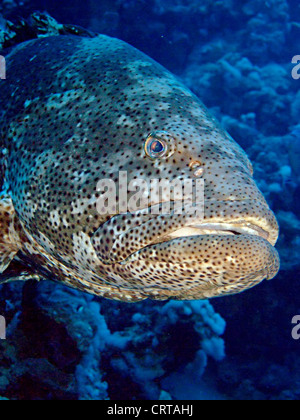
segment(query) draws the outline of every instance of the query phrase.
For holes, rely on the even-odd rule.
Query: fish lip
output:
[[[169,297],[182,300],[189,300],[213,298],[227,295],[240,293],[253,287],[265,280],[271,280],[278,274],[280,267],[280,258],[276,249],[266,240],[256,235],[233,235],[229,238],[223,235],[204,235],[192,238],[183,237],[171,240],[166,243],[160,243],[146,247],[133,255],[125,263],[130,272],[134,272],[135,264],[141,259],[145,259],[156,267],[156,276],[161,275],[161,281],[164,281],[165,272],[167,264],[178,268],[178,281],[172,288],[172,294],[166,293]],[[199,274],[203,273],[202,269],[211,270],[210,276],[203,277],[193,274],[194,280],[185,285],[185,278],[191,276],[193,269],[199,266]],[[221,257],[225,263],[219,267],[215,263],[215,253],[214,246],[222,250]],[[164,285],[159,284],[151,285],[151,289],[155,290],[157,295],[168,288],[165,281]],[[235,245],[240,249],[229,256],[225,257],[229,243],[233,246]],[[199,253],[194,251],[190,244],[199,243],[203,249]],[[148,287],[147,281],[143,285],[145,294],[150,298]],[[171,255],[173,246],[178,251]],[[140,264],[137,264],[138,270],[140,270]],[[176,275],[173,270],[172,278]],[[235,265],[230,266],[233,260]]]
[[[169,235],[170,240],[183,237],[189,237],[207,235],[249,235],[258,237],[267,240],[274,248],[278,240],[279,234],[279,226],[275,216],[267,204],[259,202],[257,214],[253,214],[249,218],[241,212],[236,219],[228,220],[230,219],[219,214],[219,215],[211,217],[209,216],[204,218],[199,221],[195,221],[189,224],[184,225]],[[177,232],[183,231],[186,229],[194,229],[195,233],[192,235],[182,235],[176,236]],[[232,202],[238,205],[246,202],[249,200],[232,200]],[[157,239],[154,243],[160,243]],[[214,204],[223,202],[213,202]],[[167,239],[162,241],[167,243]],[[208,200],[206,203],[211,204]],[[221,219],[228,219],[224,221]]]
[[[155,246],[164,245],[177,240],[185,240],[199,237],[209,236],[213,237],[218,236],[250,236],[265,240],[274,250],[274,252],[277,252],[273,243],[269,241],[270,234],[259,226],[249,223],[242,225],[243,221],[232,224],[225,223],[213,224],[206,223],[193,226],[195,225],[189,225],[171,233],[173,234],[162,237],[133,253],[120,263],[122,265],[126,265],[131,259],[136,257],[142,252]],[[176,233],[191,228],[199,231],[200,233],[193,235],[176,235]],[[217,226],[219,230],[215,230]]]
[[[234,224],[224,223],[212,223],[194,224],[180,229],[172,233],[171,240],[181,238],[183,237],[186,238],[207,235],[226,235],[230,236],[243,235],[248,235],[257,236],[269,241],[270,235],[266,230],[257,225],[243,221],[239,222],[235,222]],[[190,230],[191,234],[194,229],[194,234],[187,235],[183,235],[185,230]]]
[[[124,213],[114,215],[95,232],[92,237],[92,243],[100,260],[106,264],[125,264],[130,258],[146,248],[171,241],[177,238],[186,237],[222,235],[235,236],[250,235],[264,240],[274,247],[277,241],[279,229],[275,216],[266,203],[261,202],[253,204],[253,200],[238,200],[233,204],[228,205],[222,201],[206,201],[203,215],[196,213],[195,217],[186,211],[187,207],[184,212],[177,215],[173,208],[168,215],[158,212],[163,204],[170,204],[165,202],[161,202],[139,210],[133,213]],[[224,203],[224,210],[221,208]],[[194,202],[191,207],[195,207]]]

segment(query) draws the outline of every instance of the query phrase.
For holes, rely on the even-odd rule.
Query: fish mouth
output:
[[[269,233],[260,227],[249,223],[245,225],[241,222],[230,225],[231,224],[205,224],[193,225],[186,227],[181,228],[167,236],[157,239],[157,241],[152,243],[152,245],[154,244],[167,242],[176,239],[194,237],[206,235],[220,235],[233,236],[248,235],[257,236],[262,238],[268,241],[270,237]]]
[[[132,277],[137,279],[132,281],[131,287],[140,289],[144,295],[152,299],[162,300],[170,298],[180,300],[195,300],[213,298],[240,293],[256,286],[265,280],[271,280],[278,274],[280,267],[280,258],[278,252],[267,240],[255,234],[224,234],[225,230],[221,234],[213,232],[209,234],[196,236],[183,236],[149,246],[130,256],[126,263],[126,267]],[[150,272],[148,266],[153,267]]]
[[[247,225],[242,225],[243,221],[239,224],[209,224],[195,225],[181,228],[167,236],[159,238],[144,248],[131,255],[121,264],[126,264],[129,260],[134,260],[136,257],[141,258],[143,253],[156,249],[158,251],[165,246],[177,248],[182,251],[182,261],[190,259],[190,261],[197,261],[201,266],[201,262],[194,253],[189,251],[192,248],[199,249],[200,243],[204,240],[213,245],[216,241],[227,246],[239,251],[240,255],[250,255],[253,250],[257,253],[258,258],[260,253],[265,256],[260,266],[265,270],[265,279],[270,280],[274,278],[278,273],[280,266],[280,260],[278,252],[270,241],[270,234],[259,226],[248,223]]]
[[[253,200],[243,200],[234,202],[206,201],[204,210],[199,212],[194,210],[200,207],[196,204],[187,205],[182,213],[178,214],[172,208],[173,202],[169,203],[171,210],[169,214],[159,213],[162,203],[131,213],[116,215],[98,229],[92,237],[93,244],[102,262],[109,264],[126,262],[131,256],[145,248],[182,238],[193,238],[199,236],[252,236],[268,241],[273,248],[278,240],[279,228],[275,216],[265,202],[258,201],[253,204]]]
[[[230,207],[223,207],[218,213],[210,210],[222,207],[214,202],[206,206],[204,218],[199,220],[185,215],[151,216],[144,209],[137,214],[117,215],[97,231],[92,240],[97,253],[102,262],[119,267],[120,276],[124,279],[123,288],[138,290],[147,297],[155,299],[171,298],[184,300],[208,298],[238,293],[253,287],[265,279],[270,280],[276,276],[280,267],[280,257],[274,246],[277,241],[279,230],[276,218],[264,202],[252,203],[252,213],[247,202],[230,203]],[[106,241],[102,240],[106,234]]]

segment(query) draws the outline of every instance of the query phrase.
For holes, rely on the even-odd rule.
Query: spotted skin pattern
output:
[[[1,162],[5,172],[0,217],[1,234],[0,247],[4,275],[8,260],[18,261],[43,278],[58,280],[72,287],[111,299],[133,302],[145,299],[199,299],[238,293],[276,275],[279,269],[279,257],[274,247],[278,237],[278,227],[275,217],[254,182],[252,166],[244,152],[209,114],[201,102],[171,74],[148,57],[122,41],[100,35],[92,39],[73,36],[48,37],[20,44],[6,57],[8,79],[1,85],[0,96]],[[152,215],[143,210],[130,214],[100,215],[96,207],[101,194],[96,188],[101,179],[112,179],[118,184],[120,171],[127,171],[129,181],[154,178],[174,181],[202,177],[205,187],[205,210],[204,221],[187,214]],[[174,139],[174,152],[164,158],[150,159],[145,152],[145,142],[151,133],[162,132]],[[159,197],[152,196],[148,201],[152,208],[162,204]],[[15,233],[8,239],[8,229]]]

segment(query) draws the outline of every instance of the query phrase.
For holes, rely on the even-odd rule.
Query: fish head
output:
[[[128,187],[127,203],[133,204],[133,208],[124,209],[99,228],[92,238],[93,245],[101,261],[110,265],[119,278],[119,285],[139,290],[147,296],[157,299],[173,298],[178,299],[196,299],[221,296],[241,292],[256,285],[265,279],[272,279],[279,271],[279,256],[274,247],[278,239],[279,229],[274,215],[253,179],[253,168],[246,154],[229,135],[225,132],[197,98],[168,73],[162,73],[159,80],[143,81],[138,90],[147,100],[144,107],[140,105],[137,112],[141,117],[137,125],[125,126],[125,132],[130,132],[130,140],[126,146],[126,152],[131,160],[120,169],[125,172],[120,176]],[[134,115],[138,98],[134,89],[133,97],[128,99],[128,112]],[[124,127],[119,126],[122,139]]]
[[[54,37],[29,43],[8,59],[8,65],[19,69],[14,79],[23,81],[22,86],[11,85],[7,98],[14,94],[5,135],[9,149],[6,165],[9,169],[7,175],[13,202],[26,234],[46,257],[58,271],[68,268],[85,290],[122,300],[132,301],[149,297],[153,299],[198,299],[238,293],[276,275],[279,268],[279,256],[274,247],[278,237],[278,223],[253,179],[253,169],[245,153],[219,125],[202,104],[181,82],[158,64],[125,43],[103,36],[92,39]],[[24,75],[21,64],[31,56],[31,71]],[[38,96],[35,87],[34,74],[39,74]],[[36,254],[31,243],[26,253]]]
[[[217,297],[241,292],[253,287],[265,279],[273,279],[279,271],[279,256],[274,247],[278,238],[279,228],[275,217],[253,179],[253,168],[245,153],[206,111],[204,107],[191,95],[189,105],[195,107],[188,120],[182,119],[181,124],[174,124],[174,120],[178,119],[178,110],[172,110],[169,121],[146,136],[141,135],[142,141],[136,140],[135,165],[122,174],[128,185],[128,202],[134,205],[122,214],[115,215],[96,232],[92,240],[98,256],[104,263],[111,265],[122,279],[119,283],[126,287],[139,288],[146,296],[156,299],[199,299]],[[200,118],[194,115],[201,107]]]

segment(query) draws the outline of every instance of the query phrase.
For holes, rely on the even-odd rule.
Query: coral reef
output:
[[[221,337],[225,330],[226,323],[213,309],[207,301],[155,303],[147,302],[136,305],[128,305],[107,301],[100,301],[91,296],[54,284],[46,282],[40,284],[28,283],[21,294],[15,285],[3,286],[1,292],[1,302],[6,304],[5,313],[11,317],[8,323],[7,340],[0,342],[0,394],[12,399],[78,399],[89,400],[118,399],[159,399],[162,392],[173,393],[174,372],[189,377],[192,388],[200,393],[203,386],[201,379],[208,362],[208,357],[220,362],[225,358],[225,345]],[[9,296],[14,297],[11,305]],[[20,311],[16,310],[18,300]],[[176,389],[175,393],[180,394],[180,389]]]
[[[0,395],[7,398],[32,399],[179,398],[221,398],[225,395],[238,399],[299,399],[299,344],[291,339],[291,319],[300,309],[300,298],[297,285],[299,276],[300,214],[300,137],[299,114],[300,110],[299,81],[293,79],[291,60],[300,50],[300,8],[297,0],[226,0],[222,1],[202,0],[111,0],[66,1],[62,4],[59,0],[4,0],[0,6],[0,13],[12,20],[21,15],[26,16],[34,10],[45,9],[60,21],[83,26],[91,30],[122,38],[153,57],[178,75],[200,97],[237,141],[245,148],[253,163],[258,184],[277,214],[281,227],[279,246],[282,262],[282,271],[277,280],[264,284],[250,292],[213,302],[214,309],[228,322],[225,337],[227,358],[223,362],[225,344],[220,337],[224,331],[224,322],[207,302],[161,304],[149,302],[132,306],[102,301],[66,289],[59,285],[41,284],[35,291],[23,289],[21,284],[1,286],[0,291],[0,312],[7,315],[11,340],[0,342]],[[215,378],[210,387],[203,380]],[[25,296],[35,297],[31,303]]]

